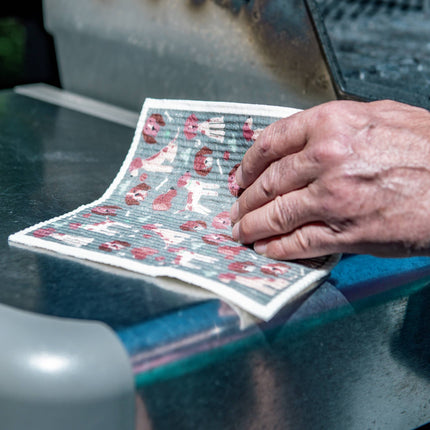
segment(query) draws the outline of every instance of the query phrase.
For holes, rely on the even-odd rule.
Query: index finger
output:
[[[256,141],[248,150],[245,154],[241,163],[236,173],[236,181],[241,188],[245,188],[252,184],[256,179],[271,163],[280,159],[287,155],[300,151],[305,145],[308,139],[309,130],[311,129],[310,123],[313,116],[312,112],[314,108],[304,111],[296,113],[286,118],[278,120],[267,127],[261,132]]]

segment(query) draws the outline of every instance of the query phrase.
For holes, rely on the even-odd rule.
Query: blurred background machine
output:
[[[0,24],[0,60],[2,67],[0,83],[3,87],[32,82],[43,82],[133,110],[139,110],[144,97],[185,98],[279,104],[303,108],[338,97],[368,100],[390,98],[425,107],[429,106],[430,8],[428,0],[280,0],[264,1],[230,0],[147,1],[139,0],[85,1],[45,0],[42,18],[42,1],[36,0],[29,5],[20,1],[2,6]]]
[[[120,0],[114,1],[78,1],[71,3],[67,1],[47,0],[45,4],[46,27],[55,38],[62,86],[68,90],[135,110],[139,110],[144,97],[220,100],[291,105],[302,107],[334,97],[329,75],[325,66],[304,3],[300,0],[286,1],[213,1],[209,0],[167,1]]]
[[[425,0],[293,0],[286,1],[208,0],[157,2],[133,0],[74,2],[45,0],[46,26],[55,38],[62,82],[66,89],[132,108],[139,108],[143,95],[152,97],[193,98],[276,104],[305,107],[331,99],[335,96],[367,100],[390,98],[427,107],[430,103],[430,49],[429,2]]]
[[[307,0],[309,9],[338,97],[343,98],[355,98],[365,100],[392,99],[427,108],[430,107],[430,6],[429,0]]]

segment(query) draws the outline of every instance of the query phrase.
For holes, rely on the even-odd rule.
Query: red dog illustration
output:
[[[218,247],[217,252],[225,256],[225,259],[229,260],[233,260],[236,256],[240,254],[241,251],[246,251],[249,249],[248,248],[241,246],[232,246],[224,245],[226,246],[222,246]]]
[[[196,221],[188,221],[181,225],[180,228],[181,230],[186,231],[196,231],[204,229],[208,228],[207,227],[206,223],[203,221],[198,220]]]
[[[120,250],[131,246],[129,242],[117,240],[112,240],[114,241],[107,242],[100,245],[99,244],[99,249],[107,252],[118,251]]]
[[[233,262],[229,264],[228,269],[239,273],[247,273],[251,272],[255,270],[255,264],[249,261],[244,261],[246,262]]]
[[[228,211],[223,211],[214,217],[212,222],[212,226],[217,229],[228,229],[231,225],[230,215]]]
[[[153,144],[157,142],[155,138],[157,135],[161,127],[166,125],[161,114],[156,113],[151,115],[146,121],[142,133],[143,137],[145,141],[150,144]]]
[[[212,157],[208,157],[213,151],[205,146],[196,153],[194,161],[194,171],[201,176],[207,176],[212,169],[213,159]]]
[[[289,265],[282,263],[270,263],[263,265],[260,269],[262,273],[270,275],[277,276],[287,273],[290,269],[291,268]]]
[[[125,201],[127,205],[138,205],[141,203],[140,202],[144,201],[147,196],[148,192],[151,188],[150,186],[145,183],[141,183],[136,186],[132,188],[129,192],[127,192],[125,197]]]

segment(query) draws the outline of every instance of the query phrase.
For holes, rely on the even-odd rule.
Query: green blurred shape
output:
[[[14,85],[22,80],[24,69],[25,46],[26,38],[26,30],[24,25],[14,18],[0,18],[0,88],[6,88]]]

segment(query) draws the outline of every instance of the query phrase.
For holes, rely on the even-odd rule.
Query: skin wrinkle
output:
[[[256,145],[256,149],[258,150],[260,156],[263,157],[267,154],[272,150],[271,140],[273,139],[273,136],[271,136],[271,129],[269,128],[261,137],[259,141],[258,145]]]
[[[261,185],[261,189],[263,192],[263,194],[267,201],[273,200],[276,196],[275,191],[275,185],[279,180],[279,173],[279,169],[277,169],[278,163],[272,163],[267,170],[267,174],[262,176]]]
[[[298,230],[297,233],[298,233],[296,237],[297,237],[297,241],[300,247],[304,250],[311,248],[313,246],[313,242],[311,238],[312,237],[304,237],[304,236],[300,230]]]
[[[294,220],[291,208],[286,206],[284,202],[283,196],[277,196],[273,201],[272,211],[271,215],[267,221],[269,226],[273,224],[272,230],[277,234],[281,233],[284,229],[288,230],[293,223],[294,225]]]

